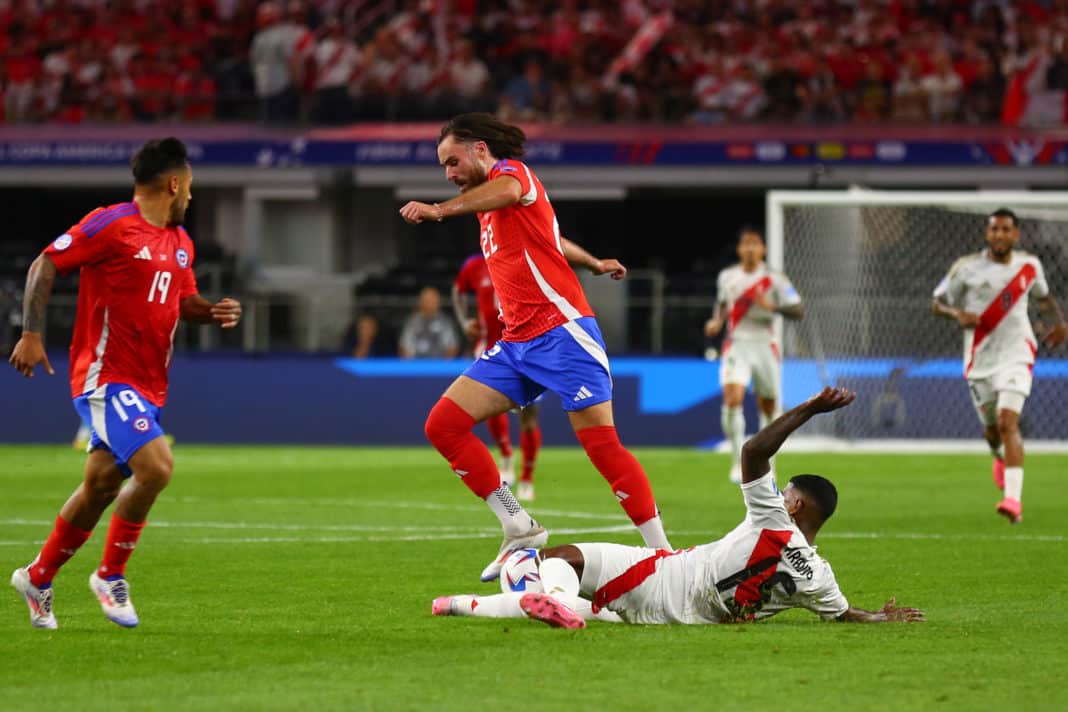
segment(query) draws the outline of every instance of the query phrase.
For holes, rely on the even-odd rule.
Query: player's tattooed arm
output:
[[[870,623],[885,622],[920,622],[925,621],[925,615],[922,610],[909,607],[900,607],[896,605],[896,599],[892,596],[883,607],[877,611],[871,612],[851,606],[847,611],[836,619],[840,622]]]
[[[44,348],[43,337],[47,307],[52,291],[57,269],[49,256],[43,254],[36,258],[29,268],[24,296],[23,315],[23,331],[10,356],[9,361],[22,375],[31,378],[38,363],[42,365],[47,373],[54,374]]]
[[[1063,314],[1055,298],[1050,294],[1045,297],[1036,299],[1040,313],[1052,318],[1052,325],[1043,325],[1040,330],[1043,342],[1050,347],[1056,346],[1064,342],[1068,336],[1068,326],[1065,322]]]
[[[608,274],[615,280],[622,280],[627,274],[627,268],[616,259],[599,259],[577,244],[561,236],[560,241],[562,250],[566,260],[572,265],[584,267],[597,276]]]
[[[758,479],[770,471],[770,458],[776,454],[790,434],[799,428],[812,417],[817,414],[833,411],[848,405],[856,398],[856,394],[844,388],[833,388],[827,387],[800,405],[787,412],[762,429],[744,444],[741,455],[742,481],[747,483]]]
[[[186,322],[202,324],[217,323],[223,328],[235,328],[239,323],[242,311],[240,302],[231,298],[225,298],[214,304],[199,295],[195,294],[183,298],[180,303],[180,318]]]

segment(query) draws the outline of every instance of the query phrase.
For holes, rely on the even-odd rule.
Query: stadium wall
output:
[[[423,418],[447,385],[467,364],[461,360],[441,361],[361,360],[303,356],[180,355],[173,359],[171,397],[164,413],[164,427],[180,442],[387,445],[424,445]],[[976,438],[981,434],[955,359],[919,362],[880,360],[820,363],[792,359],[785,364],[785,405],[795,405],[822,385],[824,377],[857,390],[861,396],[850,418],[835,419],[831,433],[836,437],[922,440]],[[613,358],[616,424],[627,444],[650,446],[716,446],[721,440],[718,364],[698,359]],[[0,442],[70,442],[78,423],[70,402],[65,354],[53,353],[56,376],[38,374],[28,381],[11,369],[0,369],[0,390],[5,404]],[[1036,385],[1028,408],[1038,412],[1059,412],[1059,404],[1068,401],[1068,360],[1044,360],[1036,366]],[[556,396],[550,394],[543,400],[542,423],[546,445],[570,445],[576,442]],[[1028,422],[1025,408],[1024,427],[1027,438],[1054,439],[1059,422]],[[931,409],[928,393],[935,379],[949,385],[956,396]],[[747,420],[753,430],[757,415],[752,402],[746,402]],[[899,374],[888,391],[886,374],[893,370]]]

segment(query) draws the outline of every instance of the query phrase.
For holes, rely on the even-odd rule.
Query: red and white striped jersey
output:
[[[501,317],[506,327],[501,340],[512,342],[528,341],[570,321],[594,315],[586,299],[578,278],[564,257],[556,216],[544,188],[532,171],[523,162],[503,159],[493,165],[486,180],[492,180],[500,176],[510,176],[520,183],[522,193],[519,203],[490,212],[479,213],[481,247],[501,308]]]
[[[183,227],[157,228],[144,220],[135,201],[96,209],[55,240],[44,250],[61,274],[80,269],[77,315],[70,350],[70,374],[72,398],[109,383],[123,383],[131,386],[158,407],[165,405],[168,385],[168,370],[182,299],[199,292],[193,272],[194,247]]]
[[[753,300],[760,294],[766,295],[771,304],[781,307],[801,304],[801,298],[792,284],[784,274],[768,269],[765,263],[761,263],[754,272],[746,272],[739,263],[720,271],[717,280],[717,303],[725,304],[727,309],[727,337],[733,340],[756,340],[767,341],[772,338],[772,326],[776,314],[756,305]]]
[[[964,376],[975,379],[987,378],[1007,367],[1021,364],[1034,365],[1037,343],[1028,314],[1028,294],[1042,299],[1050,293],[1042,264],[1037,257],[1024,251],[1014,250],[1007,264],[990,260],[988,250],[959,258],[935,289],[933,296],[952,306],[981,316],[978,328],[964,330]]]

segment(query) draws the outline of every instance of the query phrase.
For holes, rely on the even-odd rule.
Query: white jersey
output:
[[[753,301],[755,297],[761,294],[767,295],[769,301],[779,307],[793,306],[802,303],[799,294],[785,275],[768,269],[762,262],[753,272],[746,272],[739,263],[723,270],[718,274],[716,302],[727,304],[727,338],[734,340],[755,340],[770,341],[773,336],[772,328],[776,314],[758,306]]]
[[[789,516],[772,474],[768,474],[741,487],[748,514],[743,522],[723,538],[711,543],[676,552],[661,552],[656,571],[658,581],[649,589],[650,597],[633,596],[621,598],[607,606],[632,623],[723,623],[764,619],[789,608],[805,608],[828,620],[838,618],[850,608],[839,588],[830,565],[819,556]]]
[[[964,330],[964,375],[972,380],[989,378],[1000,370],[1023,364],[1029,366],[1034,363],[1037,343],[1028,314],[1028,294],[1041,298],[1049,296],[1049,288],[1040,259],[1026,252],[1014,250],[1007,264],[992,261],[986,250],[958,259],[934,291],[934,297],[952,306],[981,316],[980,327]]]

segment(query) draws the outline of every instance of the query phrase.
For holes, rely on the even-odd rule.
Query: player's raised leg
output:
[[[472,431],[474,425],[494,415],[508,411],[515,405],[512,399],[501,392],[467,376],[459,376],[432,409],[426,421],[425,430],[427,438],[449,463],[451,468],[474,494],[484,500],[500,521],[504,532],[504,539],[496,557],[483,571],[481,577],[483,581],[493,580],[499,575],[500,567],[507,555],[516,548],[543,546],[547,539],[547,533],[518,503],[508,487],[502,484],[499,471],[488,448]]]
[[[533,501],[535,497],[533,475],[538,452],[541,446],[542,437],[539,422],[537,405],[531,404],[520,411],[520,441],[522,457],[522,470],[516,494],[519,501]]]
[[[11,583],[23,596],[30,610],[31,622],[34,627],[55,628],[56,622],[52,608],[52,581],[59,570],[88,539],[102,514],[118,494],[123,478],[110,453],[105,450],[94,450],[87,458],[84,480],[63,505],[53,528],[40,552],[30,564],[13,572]]]

